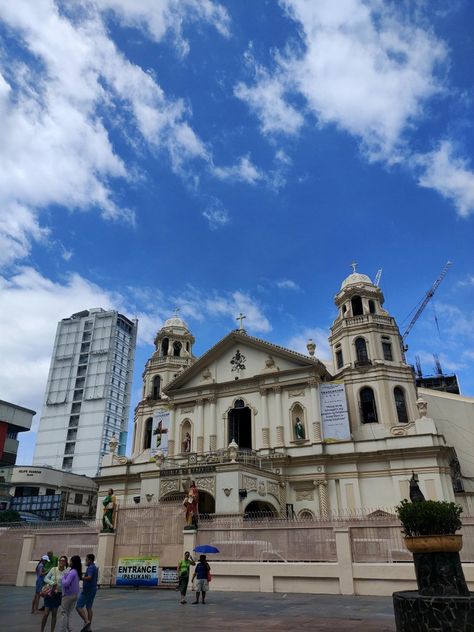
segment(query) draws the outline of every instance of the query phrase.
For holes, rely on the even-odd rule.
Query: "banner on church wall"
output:
[[[155,456],[160,449],[165,455],[168,453],[168,444],[169,422],[170,415],[168,410],[159,410],[154,413],[153,418],[152,431],[151,448],[150,452],[151,456]]]
[[[351,437],[347,402],[345,390],[345,385],[341,382],[334,382],[330,383],[322,383],[320,386],[320,403],[322,426],[322,439],[328,441],[337,441],[350,440]]]

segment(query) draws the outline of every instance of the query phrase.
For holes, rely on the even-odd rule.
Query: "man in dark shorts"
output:
[[[83,577],[83,588],[77,601],[76,608],[79,615],[83,620],[85,624],[81,630],[83,632],[90,630],[93,614],[92,607],[97,590],[98,576],[98,570],[95,564],[95,557],[93,553],[86,555],[86,564],[87,568]]]

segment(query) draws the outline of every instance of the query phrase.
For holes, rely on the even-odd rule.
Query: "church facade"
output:
[[[155,339],[155,350],[144,369],[142,398],[135,411],[132,456],[116,456],[113,441],[110,453],[104,457],[99,479],[100,495],[112,486],[120,503],[148,503],[182,496],[194,480],[198,488],[200,513],[239,514],[258,512],[304,518],[327,518],[361,512],[390,511],[403,498],[408,497],[408,481],[414,471],[426,499],[447,500],[459,499],[470,508],[471,495],[458,496],[462,486],[455,479],[464,466],[458,458],[455,445],[447,440],[437,421],[432,419],[425,399],[417,391],[411,367],[407,364],[398,327],[393,317],[384,309],[384,293],[365,275],[354,272],[345,279],[334,300],[338,311],[329,338],[332,354],[331,369],[318,359],[313,341],[308,341],[307,356],[252,336],[242,328],[232,331],[199,358],[193,357],[194,338],[184,321],[176,316],[167,320]],[[331,397],[337,395],[337,406],[331,406]]]

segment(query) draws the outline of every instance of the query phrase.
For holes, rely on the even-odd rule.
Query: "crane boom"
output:
[[[431,287],[428,291],[402,336],[403,341],[407,336],[424,310],[426,306],[433,296],[435,292],[443,280],[452,264],[452,262],[448,260],[442,271]]]

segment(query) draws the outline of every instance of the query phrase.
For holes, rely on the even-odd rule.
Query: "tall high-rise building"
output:
[[[108,450],[108,442],[114,434],[119,440],[119,454],[125,454],[137,328],[137,321],[129,319],[116,311],[106,311],[100,308],[96,308],[79,312],[59,322],[56,335],[42,413],[37,436],[33,461],[33,465],[46,465],[74,473],[95,476],[100,466],[102,457]]]

